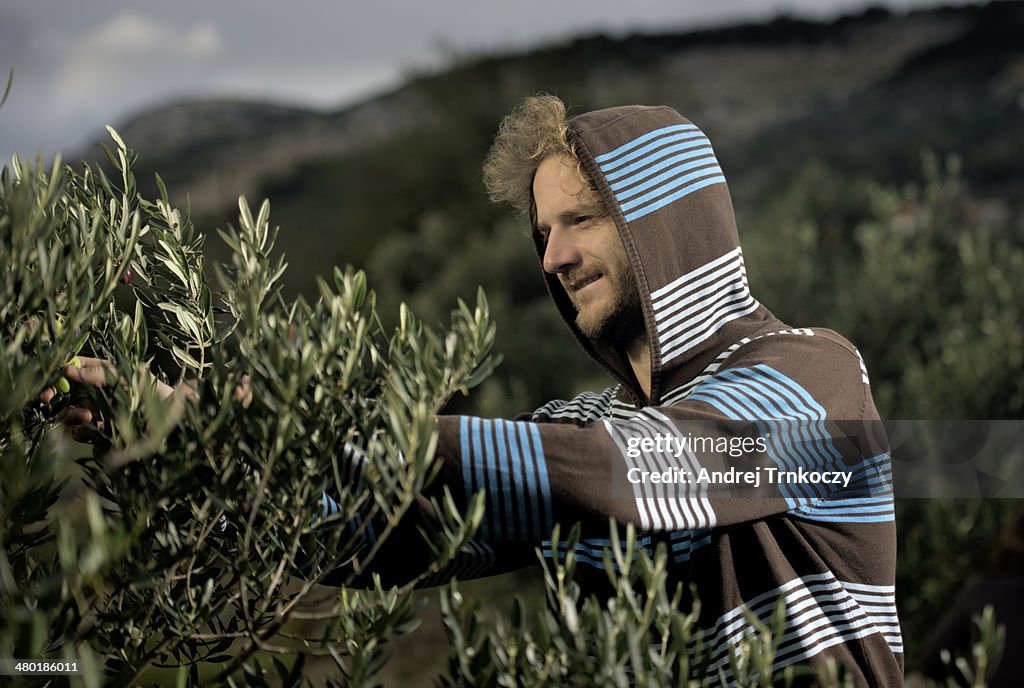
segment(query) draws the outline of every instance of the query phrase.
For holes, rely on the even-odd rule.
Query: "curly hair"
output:
[[[507,203],[524,216],[530,216],[532,212],[532,187],[534,175],[542,160],[551,154],[565,154],[579,165],[579,159],[567,136],[566,107],[558,97],[550,95],[539,95],[526,98],[504,117],[483,165],[483,180],[492,201]]]

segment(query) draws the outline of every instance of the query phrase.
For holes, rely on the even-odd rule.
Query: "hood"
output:
[[[568,135],[616,224],[629,259],[642,302],[651,355],[651,404],[658,404],[663,394],[697,376],[725,347],[777,320],[750,295],[730,194],[724,176],[706,135],[670,107],[626,106],[588,112],[568,120]],[[624,355],[614,347],[596,346],[575,326],[575,309],[556,276],[544,273],[549,291],[559,311],[580,345],[641,401],[646,400]],[[543,258],[543,243],[535,227],[533,233],[538,252]]]

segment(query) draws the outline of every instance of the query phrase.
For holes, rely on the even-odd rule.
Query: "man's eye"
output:
[[[582,224],[592,219],[593,216],[589,215],[580,215],[575,217],[575,224]]]

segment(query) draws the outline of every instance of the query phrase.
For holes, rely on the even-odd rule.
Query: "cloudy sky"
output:
[[[818,18],[864,9],[866,0],[718,0],[712,3],[677,0],[520,0],[497,3],[480,0],[393,1],[293,0],[287,3],[252,0],[3,0],[0,13],[0,90],[13,66],[14,84],[7,103],[0,111],[0,163],[8,161],[12,153],[50,155],[59,150],[71,154],[86,140],[99,135],[105,123],[118,123],[135,112],[188,96],[214,95],[266,99],[329,109],[396,85],[411,71],[437,66],[449,55],[527,47],[586,33],[683,30],[743,20],[771,18],[781,12]],[[935,4],[938,0],[884,0],[876,2],[898,11]]]

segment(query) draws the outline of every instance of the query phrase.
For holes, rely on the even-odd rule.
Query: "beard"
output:
[[[606,304],[593,304],[590,312],[577,308],[576,326],[592,343],[624,348],[646,332],[640,298],[637,288],[629,273],[619,273],[613,284],[614,290],[612,299]]]

